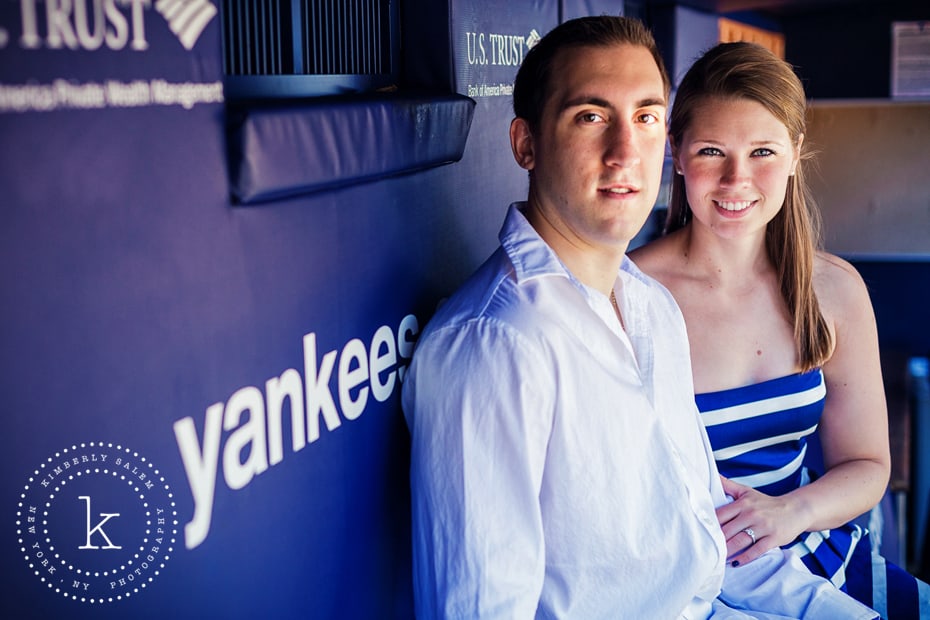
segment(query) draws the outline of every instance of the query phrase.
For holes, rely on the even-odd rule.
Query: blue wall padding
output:
[[[0,3],[0,181],[3,224],[0,228],[0,394],[8,446],[0,452],[0,509],[9,517],[0,539],[0,618],[140,619],[277,618],[409,620],[413,616],[407,432],[399,402],[400,378],[412,343],[438,303],[493,251],[508,203],[526,196],[526,174],[515,163],[509,146],[510,101],[506,93],[469,99],[446,84],[416,90],[375,96],[319,121],[319,110],[335,106],[335,98],[277,116],[270,107],[243,110],[223,102],[220,21],[215,13],[189,49],[191,28],[169,6],[199,7],[205,20],[220,2],[189,0],[183,3]],[[36,483],[36,472],[59,467],[91,441],[129,449],[158,471],[159,485],[138,493],[108,471],[77,477],[59,490]],[[488,19],[451,30],[448,16],[439,28],[449,47],[430,51],[448,64],[470,35],[526,37],[554,25],[553,13],[517,3],[499,24],[483,3],[463,0],[455,5]],[[239,208],[231,199],[230,168],[242,165],[242,154],[250,155],[252,191],[290,191],[319,181],[321,170],[347,180],[338,188],[302,193],[253,208]],[[469,83],[495,85],[512,82],[514,65],[473,65]],[[169,510],[167,538],[143,541],[149,524],[145,503]],[[78,549],[105,514],[117,514],[91,536],[99,546],[104,531],[120,549]],[[270,385],[297,376],[303,386],[283,400],[271,397]],[[227,476],[254,458],[268,461],[243,484]],[[213,507],[200,540],[186,536],[196,514]],[[397,361],[378,372],[370,362],[397,343]],[[41,522],[47,501],[52,504],[47,532],[28,521],[34,508]],[[292,422],[298,401],[305,405],[306,430]],[[377,397],[371,372],[394,383]],[[196,494],[192,480],[212,480],[213,493]],[[256,131],[241,144],[229,138],[245,128]],[[220,436],[214,451],[203,442],[209,429]],[[357,384],[345,378],[362,369],[370,376]],[[244,409],[234,406],[242,393],[255,396]],[[256,433],[245,445],[235,443],[248,428]],[[462,157],[454,164],[399,172]],[[274,440],[271,421],[278,419],[283,429]],[[223,410],[222,426],[207,411]],[[362,183],[365,174],[392,175]],[[323,417],[327,401],[338,416]]]
[[[475,101],[455,94],[430,97],[392,96],[363,101],[338,99],[281,109],[252,109],[244,111],[231,129],[230,140],[231,193],[238,202],[245,204],[260,202],[397,175],[461,160],[474,111]]]
[[[860,273],[868,288],[876,317],[880,344],[882,348],[910,356],[927,356],[930,352],[930,332],[927,328],[927,309],[930,305],[930,261],[921,257],[893,259],[850,257],[850,261]]]

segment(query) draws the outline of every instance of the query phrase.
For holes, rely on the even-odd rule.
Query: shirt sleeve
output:
[[[750,617],[768,619],[789,618],[808,620],[829,620],[839,618],[855,620],[871,620],[879,618],[878,614],[838,589],[829,581],[811,573],[797,557],[779,548],[774,548],[750,563],[737,567],[726,564],[721,593],[713,604],[712,618],[742,618],[743,609]],[[733,500],[724,493],[705,431],[704,440],[711,465],[710,491],[715,507]]]
[[[839,618],[855,620],[871,620],[879,618],[878,614],[838,589],[830,582],[809,572],[799,559],[777,547],[753,561],[739,567],[727,566],[721,595],[715,605],[714,618],[743,617],[727,615],[729,609],[745,610],[754,618],[795,618],[805,620],[829,620]]]
[[[545,574],[544,541],[539,496],[553,408],[552,372],[517,332],[499,323],[473,321],[460,327],[440,329],[418,344],[404,387],[403,404],[411,434],[411,478],[415,605],[418,618],[534,618]]]

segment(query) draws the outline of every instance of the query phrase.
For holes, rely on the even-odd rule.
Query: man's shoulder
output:
[[[419,338],[418,347],[445,334],[465,330],[471,325],[486,318],[488,307],[496,297],[507,296],[508,280],[512,280],[512,272],[508,270],[506,257],[499,248],[490,257],[449,295],[438,302],[435,313],[429,318]]]
[[[512,278],[513,270],[504,252],[499,246],[496,251],[447,297],[440,300],[435,313],[428,323],[428,328],[459,324],[479,316],[491,298],[502,293],[502,287],[506,289],[506,281]]]
[[[561,284],[570,286],[569,279],[556,274],[538,275],[528,279],[520,279],[507,253],[499,247],[453,294],[440,302],[435,313],[428,322],[420,338],[421,342],[434,338],[439,334],[449,335],[458,332],[467,332],[483,338],[505,334],[509,337],[538,339],[539,335],[552,330],[548,327],[558,316],[555,306],[567,303],[565,291],[561,291]],[[558,305],[552,301],[559,294]]]

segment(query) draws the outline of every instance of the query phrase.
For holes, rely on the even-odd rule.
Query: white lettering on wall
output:
[[[488,64],[487,56],[485,48],[485,33],[466,32],[466,37],[467,59],[469,65],[484,65]]]
[[[295,452],[320,439],[320,417],[329,431],[337,429],[344,418],[349,421],[358,419],[367,407],[370,395],[380,402],[386,401],[402,380],[420,327],[413,314],[404,317],[395,332],[388,326],[380,326],[368,345],[358,338],[349,340],[339,353],[335,350],[318,357],[315,332],[303,336],[304,375],[292,368],[266,381],[264,395],[258,387],[246,386],[234,392],[225,403],[216,403],[206,408],[201,441],[193,418],[189,416],[176,421],[173,427],[194,502],[194,515],[185,528],[185,543],[188,550],[198,546],[206,539],[211,526],[216,484],[221,463],[224,482],[232,490],[243,489],[257,476],[283,460],[283,415],[285,402],[290,404],[291,451]],[[341,412],[337,409],[330,382],[338,358],[336,392]],[[223,431],[228,433],[224,443]]]
[[[491,55],[493,65],[498,65],[518,67],[522,63],[525,47],[525,37],[519,36],[496,34],[489,34],[492,52]]]
[[[144,11],[150,7],[152,0],[20,0],[22,34],[19,42],[24,49],[37,49],[44,43],[47,48],[94,51],[105,45],[111,50],[122,50],[128,45],[132,50],[142,51],[148,48],[145,30]],[[44,11],[39,11],[39,5],[44,5]],[[45,34],[44,39],[40,33],[44,27]]]
[[[541,38],[537,30],[533,29],[526,36],[511,34],[476,32],[469,31],[464,33],[467,65],[468,69],[466,73],[469,83],[465,84],[465,93],[472,98],[512,96],[512,78],[517,68],[521,65],[526,54]]]
[[[165,106],[180,106],[187,110],[198,104],[223,103],[223,83],[219,81],[211,83],[172,83],[159,79],[124,82],[109,80],[102,83],[57,79],[49,84],[0,85],[0,112],[50,111],[59,109],[122,108],[154,105]]]

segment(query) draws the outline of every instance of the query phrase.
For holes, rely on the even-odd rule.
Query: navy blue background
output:
[[[191,416],[202,441],[205,409],[249,385],[265,391],[265,382],[292,367],[303,374],[302,336],[315,333],[318,360],[356,337],[367,345],[383,324],[395,331],[409,313],[423,326],[438,303],[492,251],[508,203],[525,197],[525,175],[512,160],[507,135],[511,115],[509,97],[479,98],[462,161],[402,176],[248,207],[234,205],[230,198],[224,103],[207,104],[35,112],[0,112],[0,184],[2,199],[0,238],[0,362],[4,448],[0,452],[0,568],[0,615],[5,617],[184,618],[412,618],[406,428],[399,407],[399,384],[385,403],[370,397],[362,415],[329,432],[321,420],[321,438],[295,453],[290,448],[289,412],[284,414],[284,459],[233,491],[222,479],[222,445],[211,527],[204,543],[187,550],[183,531],[195,508],[172,425]],[[92,440],[127,446],[153,462],[171,487],[179,515],[176,544],[164,569],[142,593],[113,603],[85,604],[55,593],[29,570],[16,536],[16,505],[31,473],[61,449]],[[206,83],[222,80],[219,16],[215,17],[191,51],[185,50],[152,7],[144,12],[148,50],[23,49],[19,46],[20,2],[0,3],[0,25],[9,35],[0,52],[0,84],[151,80]],[[501,23],[482,1],[449,4],[453,58],[464,43],[463,30],[543,34],[558,22],[559,3],[547,0],[509,9]],[[468,72],[448,57],[441,72],[448,93],[459,91],[454,77]],[[483,78],[511,82],[516,68],[500,66]],[[338,407],[335,369],[330,385]]]

